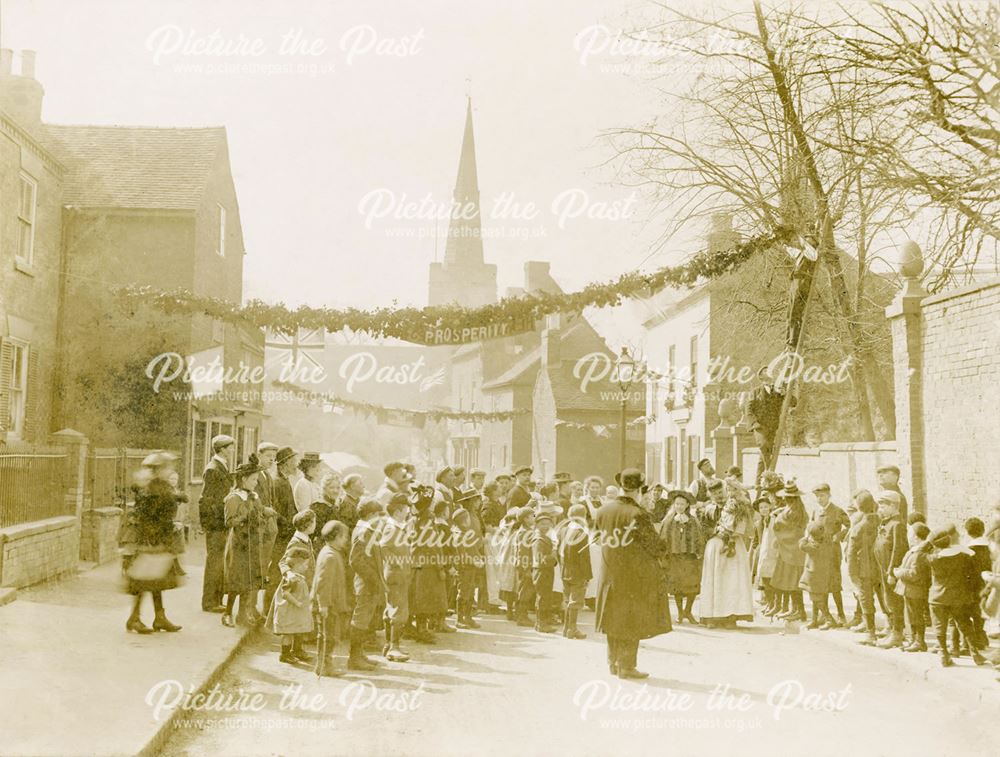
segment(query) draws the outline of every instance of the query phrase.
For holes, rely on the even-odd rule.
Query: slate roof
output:
[[[59,125],[46,124],[42,127],[45,143],[67,168],[63,189],[63,204],[71,206],[117,208],[193,210],[199,206],[216,157],[226,149],[226,136],[224,127],[194,128],[173,128]]]

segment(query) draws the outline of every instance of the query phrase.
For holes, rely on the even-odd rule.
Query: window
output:
[[[236,464],[239,465],[246,461],[250,454],[256,452],[257,438],[257,429],[254,427],[240,426],[237,429],[237,457]]]
[[[27,403],[28,379],[28,356],[29,348],[26,343],[15,341],[10,341],[10,373],[8,391],[8,415],[6,427],[11,435],[17,438],[23,438]]]
[[[668,396],[675,397],[676,389],[676,346],[671,344],[668,349],[667,384],[666,389]]]
[[[696,335],[691,337],[690,344],[690,385],[692,390],[696,388],[698,384],[698,336]]]
[[[21,174],[18,208],[18,222],[19,236],[16,257],[22,264],[31,265],[33,258],[33,245],[37,192],[37,186],[35,181],[25,174]]]
[[[218,214],[219,226],[217,248],[218,255],[225,256],[226,228],[226,210],[222,205],[218,205]]]
[[[665,481],[668,483],[673,483],[678,481],[676,468],[677,448],[677,436],[671,436],[666,438],[665,465]]]

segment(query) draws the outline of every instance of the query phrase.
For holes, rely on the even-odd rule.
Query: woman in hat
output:
[[[263,577],[266,571],[260,558],[265,515],[256,490],[258,475],[261,470],[254,454],[249,461],[239,466],[234,472],[234,487],[225,500],[225,525],[229,529],[225,549],[225,561],[224,586],[227,597],[226,609],[221,622],[228,626],[234,625],[233,610],[239,597],[239,615],[235,622],[245,625],[251,625],[259,619],[254,600],[257,591],[263,588]]]
[[[748,547],[753,533],[753,514],[748,493],[738,482],[731,481],[727,484],[726,501],[722,509],[714,532],[706,544],[699,600],[701,621],[710,627],[720,626],[735,628],[738,621],[753,621],[753,598]]]
[[[132,609],[126,625],[126,631],[145,634],[155,631],[176,632],[182,628],[166,619],[161,592],[177,587],[179,582],[178,566],[172,549],[175,529],[174,522],[179,502],[177,493],[170,481],[177,458],[170,452],[155,452],[146,457],[134,478],[133,489],[135,503],[127,515],[121,541],[127,592],[135,596]],[[155,614],[152,628],[145,626],[140,617],[142,598],[146,592],[151,593]]]
[[[669,509],[659,525],[659,536],[666,546],[666,580],[667,590],[676,600],[678,624],[686,619],[693,624],[697,622],[692,614],[693,603],[700,590],[705,539],[698,520],[692,511],[695,500],[689,492],[682,490],[670,490],[664,499],[669,503]]]
[[[778,555],[777,542],[774,533],[775,516],[781,505],[777,494],[784,488],[784,482],[780,475],[772,471],[765,471],[760,478],[758,488],[759,496],[755,505],[758,515],[756,543],[752,549],[751,562],[755,587],[762,592],[764,607],[763,614],[770,617],[780,612],[780,604],[776,594],[770,585]]]
[[[779,619],[806,621],[806,616],[802,591],[799,587],[805,564],[805,555],[798,545],[805,534],[808,518],[802,498],[794,479],[789,479],[779,496],[782,506],[775,514],[773,529],[778,556],[770,583],[778,598],[782,612],[778,615]]]
[[[315,502],[322,500],[322,491],[320,485],[322,462],[317,453],[305,453],[299,462],[299,469],[302,475],[293,487],[293,491],[296,509],[299,513],[309,508]]]

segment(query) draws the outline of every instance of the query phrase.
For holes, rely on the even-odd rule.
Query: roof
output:
[[[540,361],[542,349],[540,345],[527,353],[505,371],[494,379],[483,383],[482,390],[494,389],[512,383],[525,374],[530,370],[537,371],[538,365]]]
[[[47,124],[42,127],[45,142],[67,169],[63,189],[63,204],[73,206],[154,209],[194,210],[199,206],[212,169],[219,154],[226,149],[225,127],[191,128],[55,125]]]
[[[584,392],[580,390],[580,379],[573,377],[572,370],[561,365],[557,367],[551,367],[547,372],[557,412],[567,410],[582,410],[608,412],[617,412],[619,407],[619,400],[601,399],[599,391]],[[617,387],[609,384],[608,389],[617,392]]]

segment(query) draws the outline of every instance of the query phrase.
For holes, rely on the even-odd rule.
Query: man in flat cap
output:
[[[899,495],[900,501],[900,517],[902,522],[906,523],[908,519],[908,502],[899,485],[900,469],[894,465],[884,465],[879,467],[876,471],[880,490],[892,491]]]
[[[405,483],[407,482],[408,476],[405,464],[398,461],[394,461],[385,465],[383,469],[385,478],[381,485],[377,491],[374,498],[387,508],[390,501],[395,494],[403,492]]]
[[[199,503],[199,521],[206,538],[206,559],[203,579],[202,610],[208,612],[223,612],[224,553],[228,530],[225,525],[224,502],[233,485],[229,456],[235,441],[231,436],[220,434],[212,438],[211,445],[213,456],[202,473],[203,486]]]
[[[622,679],[641,679],[649,676],[636,669],[639,640],[671,631],[668,597],[659,562],[666,548],[659,539],[647,513],[637,503],[646,489],[643,474],[632,467],[616,475],[616,481],[621,490],[620,497],[596,510],[595,526],[599,534],[604,567],[597,590],[595,629],[607,635],[609,670]]]
[[[710,498],[709,493],[709,486],[715,479],[715,472],[714,467],[708,458],[702,458],[697,465],[698,476],[691,484],[688,490],[694,496],[696,503],[708,502]]]
[[[280,562],[295,531],[292,521],[297,513],[291,479],[298,467],[298,454],[290,447],[282,447],[277,452],[275,458],[277,474],[273,481],[271,506],[276,513],[277,533],[272,547],[265,588],[265,610],[270,608],[273,597],[281,580]]]
[[[530,492],[528,486],[533,470],[530,466],[524,465],[517,467],[514,471],[516,482],[509,492],[507,501],[508,509],[520,508],[529,505],[531,500]]]

